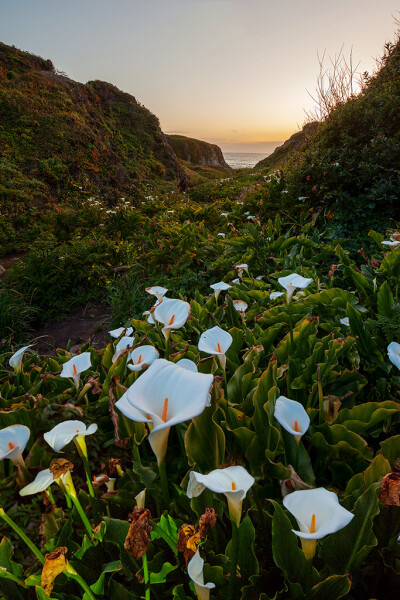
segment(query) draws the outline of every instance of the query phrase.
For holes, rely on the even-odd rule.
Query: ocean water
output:
[[[258,162],[270,154],[271,153],[235,153],[223,152],[226,163],[233,168],[251,168],[255,166]]]

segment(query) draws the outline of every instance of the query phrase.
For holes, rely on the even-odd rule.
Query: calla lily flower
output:
[[[232,280],[232,283],[235,284],[239,285],[241,283],[239,278],[236,278]]]
[[[223,212],[219,214],[221,215],[219,216],[228,217],[229,213],[230,212]]]
[[[163,300],[164,295],[167,293],[168,289],[160,286],[151,286],[153,287],[148,287],[144,290],[148,293],[157,297],[158,302],[161,303]]]
[[[153,363],[159,356],[159,352],[154,346],[148,345],[138,347],[129,354],[128,361],[132,361],[133,364],[127,364],[128,368],[133,371],[140,371],[145,369]]]
[[[226,234],[222,232],[220,232],[216,235],[223,238],[227,237],[226,236]]]
[[[299,442],[302,436],[307,431],[310,424],[310,419],[302,404],[296,401],[291,400],[281,395],[276,401],[275,406],[274,416],[283,428],[294,436],[297,442]]]
[[[131,337],[127,336],[123,336],[119,341],[116,346],[115,352],[113,356],[112,361],[114,363],[126,349],[131,348],[134,344],[134,339]]]
[[[135,496],[136,505],[138,508],[139,509],[145,508],[145,502],[146,488],[145,488]]]
[[[256,481],[247,471],[243,466],[233,466],[225,468],[212,470],[208,475],[203,475],[191,470],[189,477],[189,482],[186,495],[190,498],[199,496],[206,488],[217,493],[223,493],[227,497],[229,512],[231,520],[239,526],[241,518],[242,508],[242,503],[248,491]]]
[[[211,285],[210,286],[214,291],[216,301],[221,291],[224,291],[230,289],[232,286],[222,281]]]
[[[177,299],[169,299],[164,301],[156,307],[153,314],[153,318],[164,325],[162,331],[166,340],[168,340],[172,329],[180,329],[186,322],[190,313],[190,306],[187,302]]]
[[[90,352],[85,352],[72,358],[64,364],[60,376],[62,377],[69,378],[73,379],[76,387],[78,390],[80,379],[80,374],[90,368],[91,364],[91,357]]]
[[[128,418],[135,421],[151,423],[152,427],[149,437],[149,442],[160,466],[165,456],[170,428],[174,425],[189,420],[202,413],[207,404],[209,390],[213,381],[213,376],[209,374],[196,373],[164,359],[157,359],[128,389],[116,404],[119,410]]]
[[[222,369],[225,369],[226,363],[226,353],[233,341],[232,336],[226,331],[217,326],[216,326],[206,331],[201,335],[198,346],[199,350],[208,354],[218,356]]]
[[[248,265],[245,263],[240,263],[242,264],[237,264],[233,266],[237,269],[239,277],[241,277],[244,271],[248,272]]]
[[[400,245],[400,241],[398,240],[391,240],[389,241],[381,241],[382,245],[386,245],[392,248],[395,248]]]
[[[18,425],[12,425],[0,430],[0,460],[5,459],[9,459],[15,464],[23,464],[22,454],[30,437],[30,430],[27,426],[16,424]]]
[[[98,486],[103,484],[103,482],[106,486],[107,490],[107,492],[113,492],[115,488],[115,484],[116,478],[113,478],[103,474],[97,476],[96,477],[95,475],[92,482],[93,486]]]
[[[193,372],[198,372],[198,370],[197,366],[195,362],[189,359],[184,358],[174,363],[181,367]]]
[[[278,279],[279,284],[283,286],[287,293],[287,298],[288,302],[290,301],[296,288],[304,289],[310,284],[314,281],[310,278],[305,278],[295,273],[289,275]]]
[[[298,522],[299,530],[292,530],[296,535],[300,537],[304,554],[308,560],[312,559],[315,553],[317,540],[322,538],[329,534],[334,533],[341,529],[350,523],[354,515],[340,505],[336,494],[323,488],[318,488],[309,490],[299,490],[287,495],[283,499],[283,505],[288,509]]]
[[[274,300],[283,295],[284,295],[284,292],[272,292],[270,295],[270,299],[273,300]]]
[[[387,350],[388,356],[390,361],[400,370],[400,344],[396,342],[392,342],[388,345]]]
[[[203,568],[204,564],[204,560],[200,556],[198,549],[189,562],[187,568],[188,574],[190,578],[194,584],[198,600],[208,600],[210,595],[210,590],[215,588],[215,584],[210,582],[208,583],[204,583]]]
[[[245,301],[241,300],[234,300],[233,303],[235,309],[243,316],[248,307],[248,305]]]
[[[263,278],[265,278],[265,275],[260,275],[256,277],[256,280],[262,281]]]
[[[52,429],[44,434],[43,436],[45,440],[52,448],[55,452],[59,452],[68,444],[73,440],[81,448],[83,443],[86,450],[85,436],[96,433],[98,427],[97,424],[92,424],[87,427],[83,422],[76,420],[69,420],[58,424]]]
[[[346,326],[350,326],[349,318],[347,317],[340,319],[340,323]]]
[[[116,338],[120,337],[120,336],[123,332],[125,336],[129,336],[132,334],[133,330],[133,328],[131,327],[126,327],[128,328],[123,327],[119,327],[119,328],[112,330],[108,332],[111,336],[112,337]]]
[[[22,362],[23,356],[27,349],[31,347],[32,347],[32,345],[28,345],[19,349],[18,351],[13,354],[9,360],[9,363],[16,373],[20,372],[22,368]]]
[[[22,496],[32,495],[44,491],[54,482],[58,483],[63,490],[70,495],[76,497],[76,491],[72,479],[70,470],[68,470],[55,479],[54,475],[49,468],[47,468],[37,474],[33,482],[32,482],[20,490],[19,494]]]

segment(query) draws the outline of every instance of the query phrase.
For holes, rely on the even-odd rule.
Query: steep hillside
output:
[[[226,163],[221,150],[219,146],[195,139],[179,135],[166,135],[167,139],[174,151],[177,157],[182,160],[193,164],[208,167],[213,167],[222,168],[230,171],[231,170],[228,164]]]
[[[146,181],[156,178],[173,178],[179,174],[179,167],[174,154],[159,126],[158,119],[130,95],[105,82],[92,81],[84,85],[56,72],[52,62],[0,43],[0,199],[3,217],[14,222],[28,211],[71,196],[80,186],[113,201],[122,195],[132,195],[142,188]]]
[[[375,74],[366,78],[361,93],[335,108],[318,128],[316,135],[308,139],[298,152],[293,155],[284,170],[287,188],[292,197],[304,197],[315,215],[329,223],[332,238],[349,237],[355,250],[364,242],[369,229],[384,230],[393,225],[393,220],[400,220],[400,43],[397,39],[395,44],[386,44],[385,51]]]
[[[305,125],[302,130],[295,133],[280,146],[275,149],[273,153],[268,156],[257,163],[254,168],[257,169],[267,169],[271,170],[280,168],[286,164],[291,159],[293,155],[304,149],[306,142],[317,132],[319,124],[318,122],[312,122]]]

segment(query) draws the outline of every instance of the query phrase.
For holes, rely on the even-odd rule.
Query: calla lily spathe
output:
[[[166,340],[168,340],[172,329],[178,329],[185,325],[190,313],[190,306],[187,302],[177,299],[166,299],[156,307],[153,314],[153,318],[165,326],[161,329]]]
[[[153,346],[149,345],[143,345],[145,346],[140,346],[130,352],[127,365],[130,370],[135,371],[140,371],[145,369],[149,366],[159,357],[159,353],[157,349]],[[129,364],[131,360],[133,364]]]
[[[204,583],[204,577],[203,572],[204,560],[200,556],[198,549],[189,562],[187,568],[188,574],[190,578],[194,584],[198,600],[208,600],[210,595],[210,590],[215,588],[215,584],[210,582],[208,583]]]
[[[241,264],[236,264],[233,266],[237,269],[239,277],[241,277],[244,271],[248,272],[248,264],[244,263],[239,263]]]
[[[243,466],[233,466],[225,468],[212,470],[207,476],[191,470],[187,490],[187,496],[190,498],[199,496],[206,488],[217,493],[223,493],[227,497],[230,519],[239,525],[241,518],[243,500],[255,481]]]
[[[198,370],[197,366],[195,362],[189,359],[184,358],[182,359],[181,359],[174,364],[176,364],[182,368],[188,369],[190,371],[194,372],[198,372]]]
[[[305,278],[295,273],[289,275],[278,279],[279,284],[283,286],[287,293],[287,300],[290,301],[296,288],[304,289],[310,284],[314,281],[310,278]]]
[[[62,370],[60,376],[67,378],[72,378],[74,382],[77,389],[79,388],[80,378],[80,374],[90,368],[91,364],[91,357],[90,352],[85,352],[70,359],[70,360],[63,364]]]
[[[232,280],[232,283],[238,285],[241,283],[240,279],[238,278],[236,278]]]
[[[33,482],[32,482],[20,490],[19,494],[22,496],[32,495],[44,491],[54,482],[58,483],[60,486],[68,495],[76,497],[76,492],[71,475],[71,471],[68,470],[59,476],[55,478],[49,467],[47,468],[37,474]]]
[[[350,326],[349,317],[345,317],[341,319],[340,318],[340,323],[346,326]]]
[[[400,245],[400,241],[398,240],[392,240],[388,241],[381,241],[382,245],[384,245],[388,246],[392,248],[395,248]]]
[[[115,352],[112,358],[112,362],[114,363],[126,349],[131,348],[134,344],[134,339],[131,337],[127,336],[123,336],[117,343],[115,348]]]
[[[145,291],[150,294],[156,296],[157,299],[160,304],[161,302],[162,304],[164,295],[168,292],[168,289],[160,286],[152,286],[146,288]]]
[[[125,336],[131,336],[133,329],[132,327],[119,327],[119,328],[109,331],[110,336],[116,338],[120,337],[120,335],[124,333]]]
[[[73,440],[79,442],[87,436],[95,433],[98,427],[97,424],[92,424],[87,427],[83,422],[76,420],[69,420],[58,424],[52,429],[44,434],[43,436],[45,440],[52,448],[55,452],[59,452],[68,444]]]
[[[234,300],[233,303],[235,309],[243,316],[248,307],[248,305],[245,301],[241,300]]]
[[[22,362],[23,356],[27,349],[28,349],[33,346],[29,345],[21,348],[10,357],[9,362],[10,366],[13,368],[16,373],[20,372],[22,368]]]
[[[299,530],[291,530],[301,538],[303,550],[307,559],[311,559],[314,556],[316,547],[316,541],[324,537],[329,534],[334,533],[341,529],[350,523],[354,515],[340,505],[336,494],[323,488],[316,488],[316,489],[296,491],[288,495],[283,498],[283,505],[288,509],[298,522]]]
[[[226,331],[217,326],[216,326],[206,331],[201,335],[198,346],[199,350],[208,354],[218,356],[222,369],[225,369],[226,363],[226,353],[233,341],[232,336]]]
[[[209,374],[196,373],[164,359],[157,359],[130,387],[116,404],[117,408],[127,417],[135,421],[151,423],[152,427],[149,436],[149,442],[157,458],[158,464],[161,464],[165,456],[170,428],[174,425],[191,419],[202,413],[208,402],[208,393],[213,381],[213,376]]]
[[[400,370],[400,344],[396,342],[392,342],[388,345],[387,349],[387,353],[390,361]]]
[[[0,460],[7,459],[11,460],[15,464],[23,464],[22,454],[30,437],[30,432],[29,428],[23,425],[16,424],[0,430]]]
[[[276,401],[274,414],[275,418],[285,430],[294,435],[296,441],[300,441],[301,437],[307,431],[310,424],[310,419],[302,404],[296,401],[287,398],[281,395]]]
[[[270,299],[273,300],[274,300],[283,295],[284,295],[284,292],[272,292],[270,295]]]
[[[211,284],[210,287],[214,290],[215,298],[218,299],[218,297],[221,291],[225,291],[231,288],[232,286],[222,281],[219,282],[214,284]]]

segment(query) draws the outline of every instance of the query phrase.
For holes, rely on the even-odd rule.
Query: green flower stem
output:
[[[143,564],[144,581],[145,587],[145,600],[150,600],[150,584],[148,566],[147,557],[147,553],[145,553],[142,558]]]
[[[289,313],[288,315],[289,321],[290,340],[290,351],[292,354],[293,350],[294,343],[293,332],[293,324],[292,317]]]
[[[76,571],[68,561],[67,564],[67,568],[64,572],[65,575],[70,578],[76,581],[82,588],[90,600],[96,600],[94,595],[87,583],[83,580],[83,579]]]
[[[296,448],[295,463],[295,467],[294,467],[297,474],[298,470],[299,458],[300,440],[295,439],[296,444]]]
[[[321,378],[320,367],[321,366],[317,365],[318,379],[318,387],[319,409],[319,424],[323,424],[324,422],[324,407],[323,392]]]
[[[82,458],[84,466],[87,481],[89,494],[94,499],[95,495],[92,483],[92,477],[90,469],[89,462],[87,456],[82,455]]]
[[[170,336],[169,336],[165,343],[165,354],[164,358],[167,360],[169,359],[170,349]]]
[[[238,527],[236,523],[232,521],[232,531],[231,554],[231,560],[229,581],[228,592],[228,596],[229,600],[236,600],[236,578],[237,564],[238,546],[239,538],[238,531]]]
[[[52,505],[55,505],[56,503],[50,487],[50,485],[45,491],[49,500]]]
[[[17,534],[26,544],[35,555],[40,562],[44,565],[45,559],[42,553],[30,539],[26,535],[14,522],[5,512],[2,507],[0,509],[0,516]]]
[[[27,483],[31,480],[31,477],[28,471],[24,461],[21,454],[20,462],[18,464],[24,480],[26,484]]]
[[[159,468],[159,472],[161,483],[162,488],[163,498],[165,504],[169,504],[168,477],[167,479],[166,465],[165,458],[163,458],[161,462],[160,462],[158,466]]]
[[[70,497],[81,518],[82,521],[85,526],[91,540],[93,533],[92,528],[88,519],[76,495],[71,495]]]

